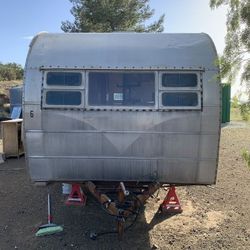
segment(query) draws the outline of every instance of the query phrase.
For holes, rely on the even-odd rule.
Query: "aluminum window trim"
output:
[[[45,71],[44,78],[44,88],[49,89],[63,89],[67,90],[74,89],[85,89],[85,75],[83,71],[81,70],[74,70],[76,71],[70,70],[59,70],[61,69],[56,70],[52,69],[52,70]],[[65,85],[48,85],[47,82],[47,74],[52,72],[61,73],[80,73],[81,75],[81,84],[77,86]]]
[[[87,110],[156,110],[159,108],[158,97],[158,72],[154,70],[105,70],[86,70],[86,78],[85,76],[86,81],[86,85],[85,90],[86,90],[85,95],[85,106]],[[120,106],[114,105],[110,106],[104,105],[89,105],[89,73],[96,73],[94,72],[101,73],[154,73],[155,79],[154,83],[155,87],[155,101],[154,105],[150,106]]]
[[[69,109],[72,108],[77,108],[81,109],[84,108],[85,90],[79,89],[68,89],[54,88],[52,89],[43,89],[43,93],[42,108],[54,108],[52,109],[61,108]],[[72,92],[80,92],[81,94],[81,104],[79,105],[61,105],[47,104],[46,101],[46,95],[48,91],[53,91],[57,92],[61,91]]]
[[[182,70],[178,70],[174,71],[172,70],[170,71],[160,71],[159,74],[159,88],[160,92],[162,90],[170,91],[169,90],[183,91],[194,90],[201,90],[202,88],[202,72],[200,71]],[[164,74],[196,74],[197,76],[197,86],[191,87],[167,87],[162,85],[162,75]]]
[[[201,91],[193,90],[180,90],[176,91],[176,89],[174,90],[163,90],[159,91],[159,101],[160,99],[159,109],[166,110],[200,110],[202,109],[201,104]],[[187,93],[197,93],[198,97],[198,102],[197,106],[164,106],[162,103],[162,94],[165,93],[184,93],[182,92]]]

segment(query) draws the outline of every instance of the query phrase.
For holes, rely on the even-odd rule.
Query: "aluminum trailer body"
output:
[[[24,108],[24,129],[27,165],[33,182],[71,182],[100,181],[153,182],[181,184],[214,184],[216,180],[220,131],[220,83],[217,77],[219,70],[215,63],[217,56],[214,44],[207,34],[195,34],[92,33],[60,34],[40,33],[31,42],[25,68],[23,108]]]

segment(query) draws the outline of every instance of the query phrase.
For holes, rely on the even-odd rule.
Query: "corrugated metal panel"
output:
[[[221,90],[222,96],[222,113],[221,111],[222,119],[222,123],[230,122],[230,106],[231,90],[231,85],[229,84],[223,84],[222,87],[222,92]]]

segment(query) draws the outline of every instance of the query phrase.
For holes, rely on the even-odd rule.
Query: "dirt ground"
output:
[[[97,232],[111,230],[114,224],[113,219],[104,212],[96,201],[89,194],[86,208],[72,207],[66,207],[63,202],[63,198],[61,194],[61,188],[58,184],[52,190],[54,202],[53,210],[55,222],[64,226],[64,232],[58,235],[36,238],[35,233],[37,227],[46,221],[46,188],[32,186],[26,171],[24,157],[20,159],[10,159],[0,166],[0,250],[11,249],[250,249],[250,171],[242,159],[241,154],[243,148],[250,149],[250,128],[233,128],[224,127],[222,131],[218,177],[216,185],[211,187],[201,186],[178,187],[177,191],[183,207],[183,213],[170,217],[156,213],[161,201],[156,198],[149,198],[144,210],[140,215],[136,224],[126,233],[122,242],[118,241],[117,235],[113,234],[102,235],[94,241],[89,238],[90,232]],[[159,194],[161,200],[164,196],[165,190],[161,190]]]

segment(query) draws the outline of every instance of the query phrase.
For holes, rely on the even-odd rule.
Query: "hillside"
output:
[[[11,81],[0,81],[0,94],[4,94],[8,96],[9,96],[9,92],[8,90],[12,87],[17,86],[21,84],[22,84],[23,81],[21,80],[15,80]]]

